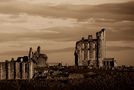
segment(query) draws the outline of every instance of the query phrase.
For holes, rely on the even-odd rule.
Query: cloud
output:
[[[18,0],[16,1],[20,1],[24,2],[37,4],[38,3],[44,3],[48,5],[54,5],[67,4],[73,4],[77,5],[82,4],[94,4],[92,5],[96,4],[109,3],[117,3],[129,1],[133,1],[131,0],[109,0],[111,1],[105,0],[100,0],[102,1],[98,0],[82,0],[84,1],[80,0],[72,0],[74,1],[70,0]]]
[[[0,32],[5,33],[12,33],[17,32],[15,33],[30,32],[40,32],[40,29],[44,29],[43,31],[45,32],[45,31],[49,33],[50,33],[50,31],[45,30],[46,28],[55,27],[73,27],[78,25],[76,24],[78,24],[76,19],[66,18],[68,19],[56,18],[45,17],[37,16],[33,16],[25,14],[16,15],[12,15],[0,14],[0,24],[1,22],[0,30],[1,28]],[[22,29],[23,30],[18,30],[18,29]],[[3,30],[4,28],[4,32]],[[52,30],[51,32],[52,33]]]
[[[105,26],[106,30],[106,40],[109,41],[134,41],[133,30],[133,26],[130,26],[130,28],[128,24],[128,26],[124,24],[123,23],[120,27],[116,27],[118,26],[118,23],[113,24],[111,23],[112,24],[111,26],[107,25],[103,25],[100,21],[97,26],[97,24],[94,25],[94,24],[87,25],[89,24],[77,24],[80,26],[68,27],[55,27],[42,29],[38,29],[32,30],[25,29],[23,30],[25,31],[20,31],[24,29],[22,28],[20,28],[16,31],[12,32],[10,32],[10,28],[8,31],[1,31],[0,36],[1,37],[0,40],[1,42],[14,41],[14,40],[17,41],[36,40],[46,40],[63,41],[74,41],[74,42],[81,39],[82,36],[83,38],[83,35],[86,39],[88,35],[93,34],[95,37],[95,33]],[[8,32],[9,30],[9,33],[1,33],[4,32]]]
[[[120,3],[116,4],[116,3],[109,4],[95,5],[64,5],[50,6],[46,6],[42,4],[34,4],[23,2],[24,3],[14,2],[12,3],[4,3],[0,5],[0,9],[1,15],[0,14],[1,20],[1,27],[0,25],[2,35],[1,38],[3,36],[5,40],[1,39],[1,41],[12,40],[10,39],[14,40],[15,37],[20,40],[24,38],[32,39],[30,38],[39,39],[44,39],[63,40],[72,41],[77,40],[83,36],[87,36],[89,34],[93,34],[94,31],[94,33],[103,27],[107,29],[107,40],[113,40],[111,41],[118,40],[120,41],[125,40],[134,40],[134,36],[132,35],[134,26],[133,22],[134,18],[133,16],[134,16],[132,11],[134,7],[133,4],[134,2],[130,2]],[[9,39],[6,35],[5,37],[5,32],[7,33],[11,33],[13,34],[8,34],[10,38]]]
[[[14,2],[15,3],[0,3],[0,13],[11,14],[16,14],[25,13],[33,15],[37,15],[45,17],[51,16],[50,17],[74,18],[78,19],[78,20],[91,18],[105,18],[109,19],[126,20],[134,20],[134,16],[133,18],[134,13],[132,11],[134,8],[133,4],[134,2],[128,2],[115,4],[110,4],[94,5],[62,5],[52,6],[48,6],[40,4],[34,4]]]

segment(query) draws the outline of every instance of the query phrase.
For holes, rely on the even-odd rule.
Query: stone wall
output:
[[[5,79],[9,80],[18,79],[32,79],[33,75],[33,62],[19,62],[13,61],[9,62],[5,61],[7,62],[0,62],[0,80],[5,80]]]

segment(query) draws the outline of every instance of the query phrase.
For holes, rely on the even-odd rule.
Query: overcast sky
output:
[[[134,54],[133,56],[134,50],[134,11],[133,13],[134,7],[134,0],[0,0],[0,60],[2,61],[8,59],[9,61],[12,57],[16,58],[19,56],[27,55],[29,47],[31,47],[35,50],[38,45],[41,45],[42,51],[48,55],[48,62],[61,62],[70,64],[74,64],[74,56],[73,56],[75,44],[76,41],[81,39],[82,36],[86,37],[90,34],[94,34],[98,31],[104,28],[106,29],[107,45],[107,57],[114,57],[117,61],[117,65],[134,65]]]

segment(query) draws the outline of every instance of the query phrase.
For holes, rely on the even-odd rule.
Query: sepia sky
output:
[[[7,59],[10,60],[12,57],[16,59],[19,56],[27,55],[29,47],[33,47],[34,51],[39,44],[42,50],[42,51],[48,55],[48,62],[62,62],[65,64],[74,64],[74,56],[73,56],[75,44],[76,41],[81,39],[82,36],[86,37],[90,34],[94,34],[98,31],[104,28],[106,29],[107,49],[107,57],[114,57],[117,61],[117,65],[134,65],[134,10],[134,0],[0,0],[0,60],[3,61]]]

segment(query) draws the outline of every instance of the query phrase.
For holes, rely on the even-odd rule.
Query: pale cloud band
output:
[[[22,2],[36,4],[42,4],[42,3],[46,5],[54,5],[67,4],[72,4],[79,5],[83,4],[94,5],[108,3],[119,3],[124,2],[131,1],[133,0],[1,0],[1,2]]]

